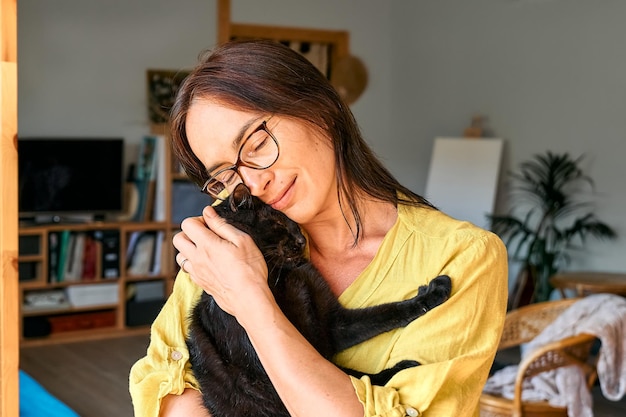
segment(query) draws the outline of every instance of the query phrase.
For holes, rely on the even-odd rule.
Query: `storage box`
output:
[[[156,300],[160,300],[164,299],[165,295],[165,285],[164,281],[147,281],[145,282],[138,282],[134,284],[134,301],[140,302]]]
[[[78,285],[67,287],[66,292],[67,298],[70,304],[75,307],[86,307],[93,306],[114,304],[118,303],[119,297],[119,283],[105,283],[107,284],[87,285]]]
[[[164,298],[159,300],[154,300],[138,302],[136,301],[128,301],[126,305],[126,326],[137,326],[148,325],[152,323],[159,313],[165,302]]]
[[[37,316],[28,316],[23,318],[23,338],[39,337],[48,336],[51,332],[51,324],[47,317]]]
[[[116,323],[116,316],[114,311],[103,311],[101,312],[96,312],[57,316],[49,317],[49,321],[51,326],[51,333],[58,333],[72,331],[85,330],[106,327],[113,327]]]

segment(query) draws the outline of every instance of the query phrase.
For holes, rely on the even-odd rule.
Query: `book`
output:
[[[59,253],[60,233],[55,231],[51,231],[48,235],[48,283],[55,283],[59,281],[58,276],[58,261]]]
[[[144,232],[136,232],[139,233],[136,237],[131,236],[132,244],[131,248],[129,244],[129,255],[127,259],[127,274],[131,276],[136,276],[149,275],[152,270],[153,257],[154,253],[154,248],[156,240],[156,232],[152,231],[146,231]]]
[[[161,260],[162,256],[162,252],[163,244],[165,237],[163,231],[157,231],[156,238],[154,248],[152,256],[152,261],[150,275],[157,275],[161,274],[162,264]]]
[[[151,219],[155,221],[166,221],[166,190],[167,186],[166,171],[167,167],[166,158],[166,151],[165,146],[167,146],[166,141],[164,136],[155,136],[156,142],[156,155],[155,178],[154,197],[153,195],[154,204]]]
[[[59,247],[59,251],[57,267],[57,282],[64,282],[65,266],[67,261],[68,247],[70,240],[71,232],[68,230],[64,230],[60,232]]]
[[[70,235],[70,239],[68,247],[68,251],[64,274],[64,281],[81,281],[83,270],[83,259],[85,243],[85,238],[86,234],[83,232],[75,232]]]
[[[157,164],[157,136],[145,136],[140,146],[138,161],[136,171],[136,182],[138,193],[138,203],[136,212],[133,218],[134,221],[146,221],[150,220],[153,207],[154,207],[154,183],[156,178]]]
[[[99,253],[98,242],[95,238],[92,233],[87,233],[85,236],[84,248],[82,260],[82,281],[88,281],[95,280],[98,275],[98,265]]]
[[[126,262],[125,267],[127,269],[130,267],[134,253],[136,249],[138,241],[143,232],[139,231],[135,231],[130,234],[126,247],[126,251],[125,258]]]
[[[96,239],[99,240],[101,247],[101,265],[102,269],[101,273],[101,277],[107,279],[112,279],[120,277],[120,234],[119,230],[100,230],[95,233]]]

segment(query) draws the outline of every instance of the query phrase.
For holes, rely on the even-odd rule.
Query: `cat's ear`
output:
[[[241,183],[242,184],[237,185],[235,189],[229,198],[230,202],[230,207],[233,212],[237,211],[239,209],[248,209],[252,208],[253,204],[252,197],[251,193],[249,189],[245,184]]]

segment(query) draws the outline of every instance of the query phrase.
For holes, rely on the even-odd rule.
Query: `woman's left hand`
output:
[[[260,251],[250,236],[229,224],[209,206],[203,210],[203,216],[186,218],[181,224],[182,231],[174,236],[173,243],[178,252],[176,260],[190,276],[192,280],[214,298],[220,308],[239,319],[248,312],[254,313],[254,302],[260,301],[260,297],[272,297],[267,282],[268,271],[266,263]]]

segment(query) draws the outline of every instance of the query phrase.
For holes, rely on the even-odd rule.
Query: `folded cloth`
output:
[[[597,363],[598,377],[603,395],[609,400],[618,401],[626,394],[626,299],[620,296],[609,294],[594,294],[577,301],[568,308],[528,344],[524,350],[526,356],[538,348],[548,343],[579,334],[592,334],[599,338],[602,344]],[[522,401],[539,401],[544,400],[555,406],[568,406],[568,417],[593,417],[592,398],[586,387],[586,380],[580,368],[571,366],[546,372],[525,380],[522,392]],[[513,394],[517,365],[513,365],[495,373],[487,382],[484,389],[486,393],[498,395],[511,399]]]

